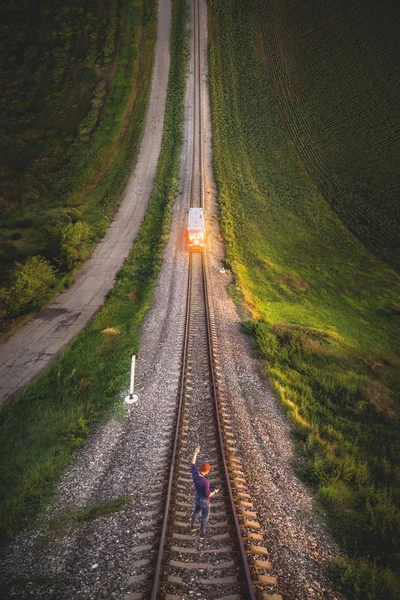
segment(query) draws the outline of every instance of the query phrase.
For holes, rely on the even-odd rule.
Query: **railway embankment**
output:
[[[292,130],[313,132],[314,147],[320,165],[334,150],[316,128],[310,105],[295,96],[290,84],[307,78],[308,94],[322,92],[322,80],[310,80],[310,72],[300,72],[304,60],[313,65],[312,47],[307,46],[294,67],[292,49],[285,46],[294,41],[282,32],[286,24],[259,3],[236,0],[229,4],[215,0],[210,3],[210,78],[212,109],[214,162],[223,231],[227,246],[226,265],[234,275],[232,292],[247,315],[247,331],[252,334],[269,380],[292,425],[298,451],[299,473],[313,490],[333,534],[348,556],[336,562],[336,585],[353,598],[395,598],[399,595],[398,544],[399,537],[398,462],[400,363],[398,303],[400,284],[399,274],[369,251],[347,228],[317,188],[296,151],[297,139]],[[264,417],[257,415],[258,445],[268,432],[268,410]],[[367,137],[354,120],[351,129],[354,144]],[[274,546],[279,554],[285,555],[285,540],[278,535]],[[279,57],[288,69],[278,74],[274,67]],[[310,37],[296,38],[298,53]],[[359,28],[346,28],[349,43]],[[332,171],[328,165],[323,175],[328,182]],[[351,94],[345,96],[352,113]],[[339,33],[332,22],[332,35]],[[374,21],[375,33],[379,35],[379,27]],[[352,209],[350,196],[348,210]]]

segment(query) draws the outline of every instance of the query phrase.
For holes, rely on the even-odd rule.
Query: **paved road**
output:
[[[120,206],[104,238],[96,247],[92,255],[79,271],[71,288],[60,295],[49,305],[5,342],[0,345],[0,405],[4,402],[33,378],[37,376],[55,357],[59,352],[86,324],[103,303],[107,293],[113,286],[116,274],[123,264],[129,252],[140,227],[141,222],[147,208],[156,172],[162,137],[170,57],[171,0],[159,0],[158,15],[158,29],[152,86],[146,123],[137,164],[124,192]]]

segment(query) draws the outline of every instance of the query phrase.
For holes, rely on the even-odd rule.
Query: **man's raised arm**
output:
[[[192,459],[192,464],[195,464],[197,459],[197,456],[200,451],[200,445],[197,445],[194,451],[194,453]]]

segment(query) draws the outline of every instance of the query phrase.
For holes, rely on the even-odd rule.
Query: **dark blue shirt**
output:
[[[198,496],[203,499],[209,499],[211,487],[208,479],[200,474],[196,468],[195,464],[192,464],[192,472],[193,480],[196,490]]]

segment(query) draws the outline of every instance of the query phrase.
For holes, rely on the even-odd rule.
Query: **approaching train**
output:
[[[188,250],[197,250],[204,251],[206,244],[206,231],[204,219],[204,213],[202,208],[191,208],[189,209],[186,233],[186,239]]]

